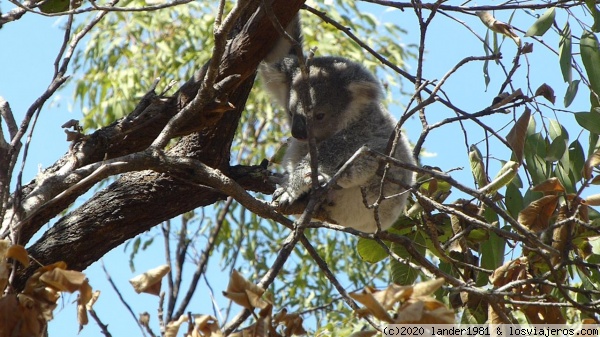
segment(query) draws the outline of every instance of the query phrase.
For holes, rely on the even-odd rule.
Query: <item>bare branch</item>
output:
[[[143,336],[145,337],[146,335],[145,331],[143,327],[140,323],[136,315],[133,311],[132,309],[124,298],[116,285],[112,279],[103,262],[101,260],[101,266],[111,286],[118,296],[121,302],[126,308],[131,315],[133,319],[141,330]]]

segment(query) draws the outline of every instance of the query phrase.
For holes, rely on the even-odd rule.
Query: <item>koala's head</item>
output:
[[[335,57],[319,57],[311,60],[308,66],[309,73],[308,81],[303,78],[296,58],[286,58],[277,64],[262,67],[261,71],[266,87],[275,97],[278,102],[285,107],[289,120],[293,137],[300,140],[307,140],[306,117],[308,112],[312,107],[313,115],[313,133],[317,141],[323,140],[344,129],[350,124],[358,121],[362,116],[370,111],[366,107],[373,104],[378,105],[381,95],[381,88],[377,79],[361,65],[343,58]]]

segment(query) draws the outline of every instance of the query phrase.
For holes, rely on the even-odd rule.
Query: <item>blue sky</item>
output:
[[[22,19],[5,25],[0,31],[0,95],[10,103],[18,123],[31,103],[42,93],[51,81],[54,59],[63,38],[62,25],[64,18],[48,18],[28,13]],[[38,171],[38,167],[48,167],[67,151],[69,144],[60,126],[68,120],[82,118],[79,108],[72,109],[72,86],[66,86],[50,103],[45,105],[37,125],[24,173],[24,183],[32,179]],[[433,20],[426,46],[425,77],[429,79],[439,79],[460,60],[467,56],[484,54],[482,45],[472,34],[452,20],[444,17]],[[486,92],[483,85],[482,62],[472,62],[462,68],[451,79],[445,89],[450,97],[464,109],[474,112],[488,106],[497,92],[502,76],[497,67],[491,64],[492,83]],[[433,131],[425,146],[432,157],[423,157],[423,163],[448,169],[459,167],[465,168],[452,174],[460,181],[472,182],[463,140],[459,129],[455,126]],[[139,335],[139,330],[106,281],[98,263],[85,270],[93,287],[103,292],[95,309],[114,335]],[[563,83],[556,56],[536,44],[533,53],[528,56],[530,64],[522,64],[515,78],[523,78],[523,73],[529,67],[532,74],[545,74],[532,76],[532,85],[534,89],[545,81],[555,89],[558,107],[562,107],[562,98],[567,86]],[[123,247],[118,247],[108,254],[104,260],[115,281],[136,312],[149,311],[155,318],[157,299],[149,295],[135,295],[127,280],[135,275],[129,269],[127,255],[123,253]],[[75,308],[72,303],[74,296],[65,295],[55,313],[55,319],[50,324],[50,336],[75,336],[77,332]],[[409,31],[409,35],[400,37],[399,43],[409,44],[418,42],[418,25],[411,11],[382,11],[375,6],[380,20],[398,22]],[[146,253],[136,260],[137,271],[141,272],[162,263],[163,258],[160,245],[155,244],[152,252]],[[451,113],[439,104],[428,109],[430,121],[450,117]],[[476,16],[460,16],[483,38],[486,30]],[[417,139],[421,130],[417,118],[404,125],[410,140]],[[504,61],[508,67],[517,49],[512,40],[507,40],[503,49]],[[588,95],[582,86],[573,110],[584,111],[588,109]],[[483,133],[471,123],[466,123],[470,142],[477,142],[483,138]],[[579,130],[572,116],[562,112],[558,117],[568,130]],[[525,31],[535,19],[520,14],[514,24]],[[90,323],[79,336],[99,336],[100,332],[94,321]],[[499,127],[506,119],[486,118],[482,122]],[[497,158],[508,160],[508,152],[504,149],[492,154]],[[497,18],[508,22],[510,13],[501,13]],[[409,60],[409,72],[414,73],[416,65],[414,60]],[[565,17],[559,12],[556,18],[560,25],[564,24]],[[558,40],[545,40],[557,50]],[[210,309],[208,296],[203,293],[206,309]],[[390,107],[395,115],[399,117],[399,107]],[[411,91],[410,86],[405,82],[404,91]],[[224,281],[221,289],[214,289],[219,293],[226,285]],[[199,292],[206,292],[206,287],[200,287]],[[515,83],[516,87],[524,87],[523,83]],[[583,144],[587,142],[587,136],[581,139]],[[571,138],[575,137],[577,131],[572,131]],[[508,128],[499,134],[506,135]],[[4,2],[2,10],[8,10]]]

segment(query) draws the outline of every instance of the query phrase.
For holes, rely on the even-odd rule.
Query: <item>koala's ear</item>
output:
[[[374,101],[379,101],[382,95],[380,86],[376,83],[369,81],[354,81],[348,85],[348,89],[352,96],[352,100],[354,104],[363,105],[368,104]]]
[[[271,94],[282,107],[287,107],[287,101],[289,94],[290,89],[290,85],[286,73],[279,69],[278,69],[277,65],[263,63],[260,66],[259,70],[263,83],[264,88]]]

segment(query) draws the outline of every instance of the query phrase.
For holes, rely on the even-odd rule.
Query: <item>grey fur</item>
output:
[[[382,91],[380,84],[373,75],[358,63],[339,57],[317,57],[310,60],[308,82],[303,80],[296,56],[285,56],[277,62],[262,64],[260,72],[266,88],[286,110],[293,137],[282,161],[288,177],[274,195],[274,203],[284,207],[293,203],[309,192],[311,187],[310,166],[306,128],[306,112],[300,99],[302,94],[308,92],[313,108],[313,133],[317,142],[319,179],[321,184],[327,182],[353,154],[363,146],[385,154],[388,141],[397,123],[381,103]],[[380,192],[381,176],[376,173],[379,165],[373,158],[362,156],[347,169],[337,182],[337,187],[330,190],[322,207],[337,224],[366,232],[374,232],[377,228],[373,209],[366,208],[360,187],[366,188],[366,200],[370,206],[377,198]],[[394,196],[380,203],[378,214],[382,231],[389,228],[404,210],[408,194],[401,186],[385,180],[383,192],[384,197]],[[407,141],[402,136],[393,157],[408,163],[414,163]],[[409,186],[413,183],[413,172],[391,167],[388,176]],[[279,44],[279,52],[285,49]],[[275,58],[271,53],[269,62]]]

